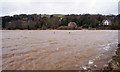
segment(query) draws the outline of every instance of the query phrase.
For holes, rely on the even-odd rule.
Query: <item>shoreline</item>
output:
[[[1,31],[120,31],[118,30],[0,30]]]
[[[120,44],[119,42],[118,47],[114,53],[114,54],[110,62],[109,61],[107,66],[103,68],[103,70],[116,71],[114,70],[119,71],[120,71]]]
[[[28,30],[28,29],[11,29],[11,30]],[[60,30],[60,29],[45,29],[45,30]],[[44,30],[44,29],[30,29],[30,30]],[[91,31],[92,29],[90,30],[89,29],[82,29],[80,30],[81,31],[81,30],[88,30]],[[97,30],[103,30],[103,29],[97,29],[93,31],[97,31]],[[10,29],[1,29],[1,30],[10,30]],[[107,30],[112,30],[112,29],[107,29]],[[67,29],[63,29],[63,30],[67,30]],[[75,29],[75,30],[78,30],[78,29]],[[116,30],[114,29],[114,30]],[[62,29],[61,29],[62,30]],[[70,29],[69,29],[70,30]],[[74,31],[74,30],[73,31]]]

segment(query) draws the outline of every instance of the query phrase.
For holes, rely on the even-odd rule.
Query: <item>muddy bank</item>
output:
[[[118,48],[114,54],[111,60],[108,64],[109,65],[105,67],[104,70],[108,70],[112,71],[117,70],[115,71],[120,71],[120,44],[118,44]]]

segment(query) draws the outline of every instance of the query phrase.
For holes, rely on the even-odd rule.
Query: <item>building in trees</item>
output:
[[[103,26],[107,25],[105,26],[111,25],[111,21],[109,20],[103,20],[102,23]]]
[[[68,27],[72,27],[70,28],[75,29],[77,28],[77,24],[74,22],[69,22],[68,25]]]

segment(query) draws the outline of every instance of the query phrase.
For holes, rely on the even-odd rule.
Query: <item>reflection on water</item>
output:
[[[46,70],[72,70],[85,69],[83,70],[90,69],[101,69],[111,58],[113,53],[117,47],[117,31],[68,31],[46,30],[42,31],[36,30],[29,30],[31,31],[23,30],[10,31],[4,30],[2,36],[2,64],[3,70]],[[70,34],[68,33],[71,32]]]

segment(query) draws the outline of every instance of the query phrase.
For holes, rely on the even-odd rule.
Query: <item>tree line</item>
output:
[[[97,14],[93,15],[87,14],[81,15],[69,14],[71,15],[66,15],[58,16],[61,14],[57,15],[45,15],[39,14],[41,15],[33,14],[29,15],[23,14],[19,15],[9,16],[3,16],[2,19],[2,29],[11,30],[19,29],[23,30],[26,29],[30,30],[39,29],[43,30],[44,29],[60,29],[61,25],[63,28],[64,29],[66,29],[66,25],[67,27],[69,22],[74,22],[76,23],[78,27],[77,29],[82,28],[86,28],[90,27],[98,29],[109,29],[116,30],[120,29],[120,15],[103,15]],[[106,26],[100,25],[103,21],[104,20],[109,20],[111,21],[111,25]]]

